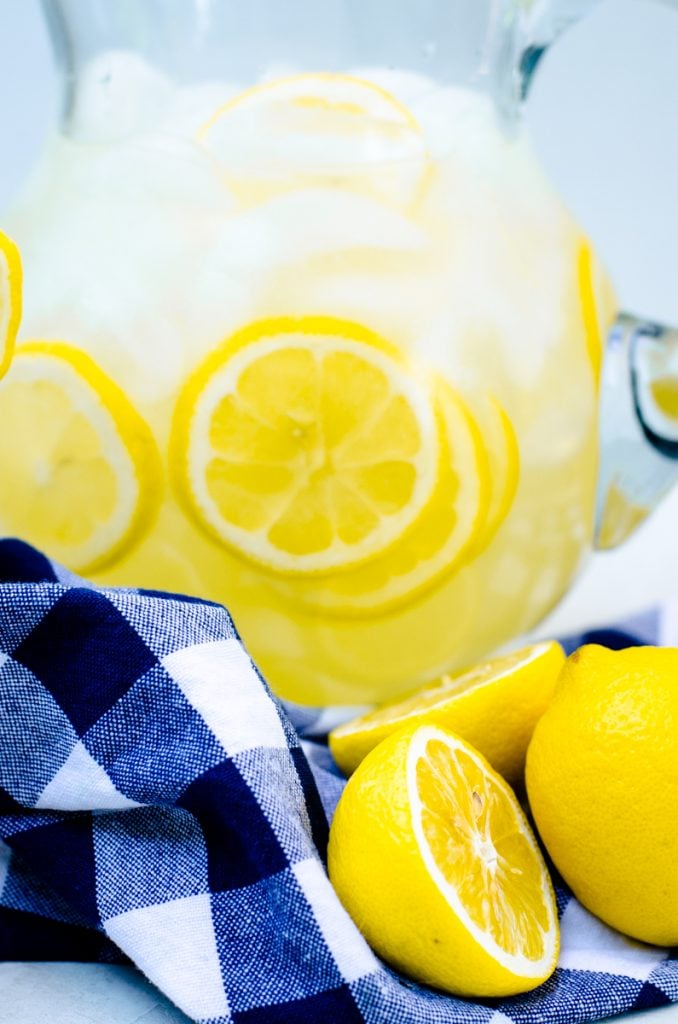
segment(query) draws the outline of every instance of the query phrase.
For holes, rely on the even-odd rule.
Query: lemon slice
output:
[[[178,401],[172,428],[171,460],[178,493],[193,515],[212,535],[245,556],[281,573],[312,573],[337,571],[375,556],[404,535],[422,513],[437,482],[441,427],[435,418],[428,388],[397,349],[360,325],[325,317],[267,319],[244,328],[208,357],[188,381]]]
[[[305,73],[260,84],[236,96],[217,109],[199,131],[197,137],[218,159],[232,184],[238,185],[245,198],[257,201],[270,193],[324,180],[351,187],[367,187],[399,205],[407,205],[416,200],[428,176],[429,162],[420,127],[411,112],[384,89],[371,82],[348,75],[332,73]]]
[[[414,526],[401,541],[378,558],[358,567],[352,573],[321,580],[303,598],[328,613],[346,616],[382,613],[414,599],[465,564],[471,555],[484,528],[490,494],[489,464],[482,437],[475,421],[462,397],[442,378],[436,378],[433,387],[435,405],[443,429],[440,465],[436,486],[429,502]]]
[[[512,421],[503,407],[494,396],[488,394],[477,398],[473,407],[489,460],[490,492],[487,500],[485,521],[475,540],[473,551],[474,558],[482,553],[491,543],[508,514],[514,502],[520,478],[520,454],[518,441]]]
[[[446,729],[431,725],[402,730],[374,749],[350,779],[341,798],[331,826],[328,862],[330,877],[343,904],[376,953],[415,980],[466,997],[499,997],[525,992],[540,985],[554,970],[560,943],[553,889],[540,851],[512,790],[475,749]]]
[[[90,573],[120,557],[149,528],[159,504],[161,473],[159,456],[150,430],[115,383],[82,351],[64,342],[33,341],[18,347],[11,372],[0,386],[0,460],[2,480],[2,501],[0,505],[0,533],[22,535],[77,572]]]
[[[443,676],[404,699],[384,705],[337,728],[330,733],[329,742],[335,760],[345,774],[349,775],[375,746],[392,733],[408,724],[434,724],[449,727],[476,747],[512,785],[522,781],[527,748],[536,723],[551,701],[558,676],[565,661],[564,653],[558,642],[548,641],[529,646],[507,655],[495,658],[462,672]]]
[[[0,379],[4,375],[10,364],[21,318],[22,296],[22,270],[19,252],[13,241],[0,231]]]

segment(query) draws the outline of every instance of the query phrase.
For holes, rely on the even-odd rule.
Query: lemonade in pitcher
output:
[[[26,315],[11,371],[0,385],[0,529],[30,539],[53,557],[101,584],[163,588],[224,602],[263,673],[281,695],[306,703],[355,703],[388,697],[480,656],[534,625],[566,590],[591,539],[597,466],[596,409],[602,338],[613,311],[609,290],[587,241],[546,180],[519,125],[506,134],[488,92],[407,69],[356,63],[341,70],[270,63],[253,80],[214,76],[198,84],[175,81],[137,53],[116,49],[99,53],[82,66],[66,129],[53,139],[40,169],[6,224],[23,251]]]

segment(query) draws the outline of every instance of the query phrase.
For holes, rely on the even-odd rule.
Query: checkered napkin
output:
[[[0,557],[0,958],[131,961],[193,1020],[218,1024],[354,1024],[413,1024],[571,1022],[590,1020],[626,1010],[678,1001],[678,958],[667,950],[647,947],[616,935],[582,909],[562,885],[558,890],[563,946],[556,974],[534,994],[476,1004],[448,997],[400,978],[376,959],[338,902],[324,871],[327,821],[343,784],[319,736],[328,717],[278,703],[249,658],[225,609],[212,604],[144,590],[98,589],[68,573],[19,541],[2,541]],[[591,637],[614,646],[637,639],[678,641],[676,612],[635,622],[634,633]]]

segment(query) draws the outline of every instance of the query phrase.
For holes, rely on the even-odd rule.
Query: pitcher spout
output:
[[[598,549],[611,549],[626,540],[650,515],[678,479],[678,331],[621,313],[609,336],[603,372],[600,414],[601,464],[596,515],[595,542]]]

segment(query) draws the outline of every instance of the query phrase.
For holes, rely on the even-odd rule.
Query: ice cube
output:
[[[234,208],[235,202],[215,161],[205,149],[193,141],[164,131],[138,135],[117,144],[98,146],[82,146],[79,153],[74,152],[65,175],[67,186],[76,189],[82,194],[105,201],[122,201],[130,203],[144,203],[147,207],[170,204],[176,208],[176,214],[193,214],[197,209],[210,207],[216,218],[223,217]]]
[[[161,128],[173,134],[194,138],[216,111],[242,91],[242,86],[227,82],[211,81],[191,86],[184,86],[176,89],[162,122]]]
[[[363,249],[378,249],[399,253],[419,253],[427,244],[426,236],[419,226],[398,212],[368,197],[340,188],[309,187],[284,193],[227,220],[213,258],[221,267],[264,272],[282,264],[306,261],[313,257]]]
[[[122,138],[135,132],[145,130],[157,124],[171,102],[173,87],[168,78],[136,53],[123,50],[111,50],[100,54],[86,65],[79,81],[69,122],[69,129],[72,135],[82,140],[103,141]]]

